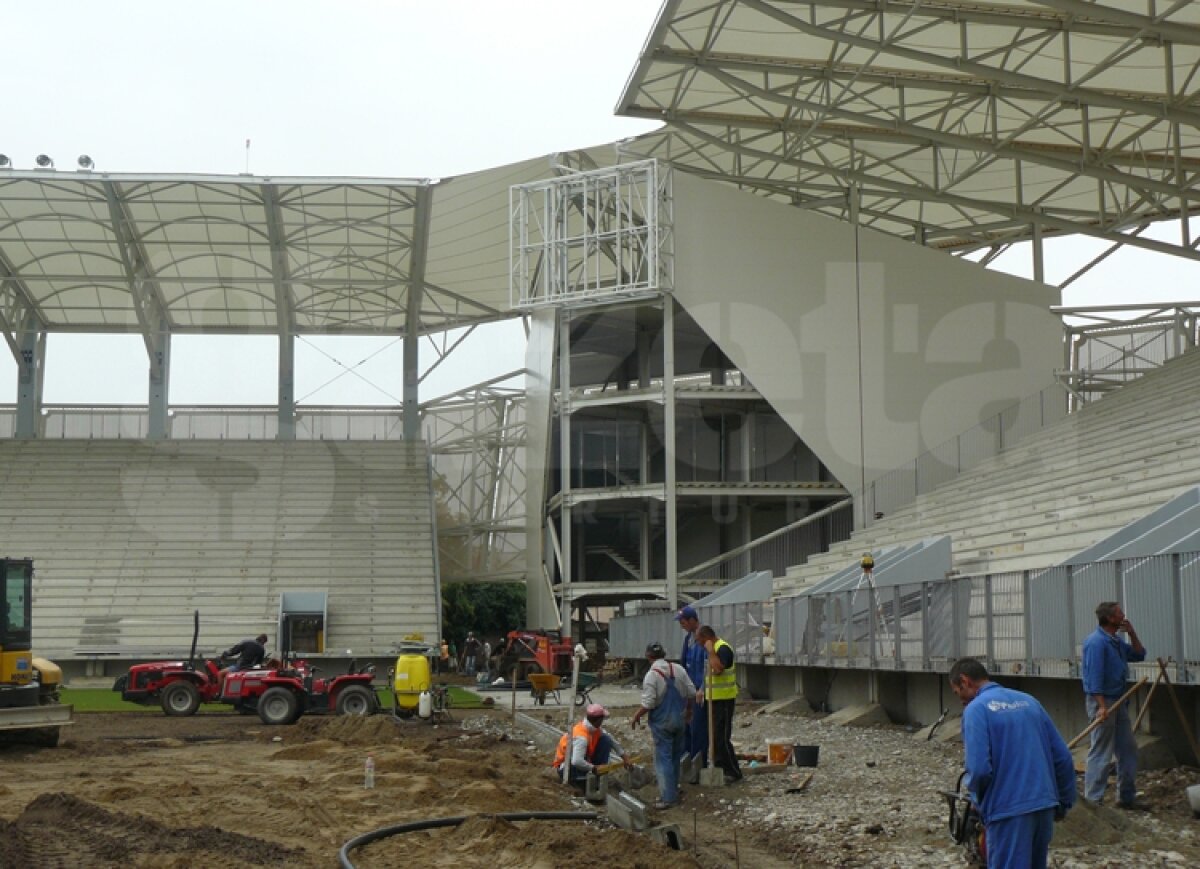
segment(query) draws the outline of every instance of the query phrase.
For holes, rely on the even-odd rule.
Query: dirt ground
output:
[[[81,714],[55,749],[0,745],[0,867],[153,867],[336,866],[341,844],[357,835],[397,823],[483,813],[580,810],[544,773],[545,753],[502,733],[463,730],[458,724],[397,723],[385,714],[368,718],[305,718],[292,727],[266,728],[255,717],[212,713],[179,720],[149,713]],[[460,827],[393,837],[354,852],[351,858],[359,867],[440,866],[601,866],[690,867],[698,865],[687,856],[601,822],[563,821],[510,822],[476,817]],[[364,765],[368,753],[376,760],[376,788],[364,789]]]
[[[180,719],[145,713],[81,714],[56,749],[0,745],[0,867],[336,867],[339,848],[352,837],[390,825],[446,817],[471,816],[462,826],[390,837],[351,853],[358,867],[458,866],[465,867],[710,867],[963,865],[947,838],[936,796],[912,794],[914,767],[889,778],[890,761],[910,735],[891,731],[820,730],[820,723],[796,718],[784,722],[790,733],[810,727],[824,745],[820,776],[802,796],[785,795],[796,774],[750,776],[743,786],[704,793],[689,787],[683,806],[656,819],[679,825],[688,851],[677,852],[601,821],[570,820],[510,822],[486,816],[492,813],[535,811],[575,812],[591,808],[548,778],[546,749],[509,724],[505,712],[457,711],[451,724],[398,723],[385,714],[366,719],[309,717],[290,727],[268,728],[252,716],[209,714]],[[1056,838],[1056,865],[1196,865],[1199,822],[1178,807],[1178,789],[1195,770],[1145,775],[1146,797],[1164,810],[1152,820],[1118,818],[1111,809],[1075,814]],[[922,743],[929,783],[940,782],[956,767],[955,749]],[[854,799],[855,811],[847,815],[838,808],[861,785],[884,808],[872,811],[867,797]],[[376,760],[376,786],[364,789],[364,764],[368,753]],[[739,734],[748,741],[762,723],[748,711]],[[628,743],[644,738],[645,730],[620,733]]]

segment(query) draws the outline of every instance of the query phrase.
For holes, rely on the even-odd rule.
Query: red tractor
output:
[[[303,661],[297,661],[290,668],[264,673],[253,671],[229,674],[226,679],[225,692],[229,696],[234,690],[231,683],[235,676],[243,676],[240,688],[243,705],[252,698],[262,722],[268,725],[292,724],[304,713],[366,716],[379,711],[378,701],[373,687],[374,667],[370,664],[357,672],[352,661],[349,672],[328,679],[317,677],[318,668],[310,667]]]
[[[123,700],[145,704],[159,703],[167,716],[190,716],[197,712],[201,703],[222,702],[243,713],[257,712],[265,724],[290,724],[306,712],[366,715],[379,711],[373,687],[373,665],[357,670],[352,662],[348,673],[329,679],[316,677],[317,669],[302,661],[293,662],[285,667],[276,662],[259,668],[227,674],[223,686],[220,679],[220,661],[206,659],[197,667],[195,653],[198,630],[198,613],[191,651],[187,661],[154,662],[135,665],[114,683],[113,690],[121,693]]]

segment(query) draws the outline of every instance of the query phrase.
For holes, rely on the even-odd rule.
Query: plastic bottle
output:
[[[375,785],[375,762],[372,755],[368,755],[366,759],[365,766],[364,788],[368,789],[373,789]]]
[[[430,718],[432,714],[432,697],[429,691],[422,691],[419,696],[418,709],[418,716],[425,719]]]

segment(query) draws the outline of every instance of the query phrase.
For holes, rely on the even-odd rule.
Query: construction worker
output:
[[[477,660],[481,645],[479,641],[475,636],[473,632],[469,632],[464,643],[463,654],[463,666],[462,671],[468,676],[474,676],[476,672]]]
[[[646,656],[651,665],[643,681],[640,706],[630,722],[635,730],[643,715],[648,714],[654,746],[654,763],[660,798],[653,806],[657,809],[667,809],[679,804],[679,788],[680,762],[683,755],[686,726],[693,713],[693,703],[696,691],[684,668],[666,660],[666,653],[661,644],[654,642],[647,647]]]
[[[697,636],[708,654],[709,674],[705,694],[712,702],[714,755],[713,762],[724,771],[726,783],[731,784],[741,780],[743,776],[732,743],[731,735],[736,700],[738,693],[733,649],[728,643],[717,637],[713,628],[706,625],[698,629]]]
[[[574,725],[569,735],[565,733],[560,739],[552,766],[558,773],[560,778],[569,748],[571,752],[571,767],[568,780],[573,783],[583,783],[595,767],[619,760],[626,768],[632,764],[624,757],[625,753],[613,737],[603,729],[603,724],[609,713],[602,705],[594,703],[586,706],[584,719]]]
[[[266,645],[268,638],[266,634],[261,634],[253,639],[246,639],[221,653],[221,659],[236,658],[235,662],[219,671],[219,691],[223,694],[223,685],[228,673],[252,669],[261,665],[266,657]]]
[[[949,675],[952,690],[963,703],[962,728],[968,789],[986,827],[987,863],[989,867],[1046,867],[1055,821],[1063,819],[1076,801],[1075,769],[1071,753],[1043,707],[1034,697],[993,683],[981,661],[965,657],[953,663]]]
[[[680,659],[692,683],[702,698],[704,683],[705,665],[708,655],[701,642],[697,639],[696,634],[701,624],[696,610],[690,606],[683,606],[674,617],[685,634]],[[687,783],[696,784],[699,780],[699,771],[707,764],[708,746],[708,723],[706,714],[694,714],[687,728],[684,747],[684,756],[693,759],[691,764],[692,774]]]

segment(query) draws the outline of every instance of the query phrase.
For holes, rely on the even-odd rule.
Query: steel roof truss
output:
[[[166,379],[169,349],[167,345],[173,324],[169,309],[163,297],[158,277],[152,265],[151,257],[123,198],[122,191],[117,183],[106,179],[101,182],[111,222],[111,230],[120,254],[134,310],[148,355],[151,381],[162,382]]]

